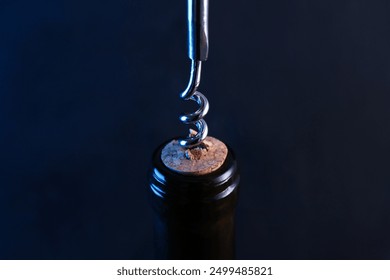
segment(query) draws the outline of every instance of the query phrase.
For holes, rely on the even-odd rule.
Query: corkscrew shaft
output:
[[[208,20],[209,0],[188,0],[188,42],[189,46],[188,50],[190,59],[196,61],[206,61],[208,57],[209,48],[208,33]]]
[[[202,64],[202,61],[206,61],[208,57],[209,46],[208,37],[208,0],[188,0],[188,51],[189,57],[192,61],[191,66],[190,79],[187,88],[180,95],[181,99],[194,101],[199,105],[199,109],[195,112],[191,113],[185,113],[180,116],[180,120],[187,125],[192,124],[196,126],[197,130],[196,134],[194,135],[190,133],[186,138],[179,139],[180,145],[186,148],[192,148],[200,145],[207,135],[208,131],[207,123],[202,118],[208,113],[209,105],[207,98],[201,93],[197,91],[200,84]]]

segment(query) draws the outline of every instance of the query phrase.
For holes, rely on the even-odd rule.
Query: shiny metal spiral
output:
[[[207,113],[209,109],[209,103],[206,97],[201,93],[197,91],[200,83],[201,71],[201,61],[192,60],[191,69],[191,73],[189,83],[186,89],[180,96],[182,99],[195,101],[199,105],[199,109],[192,113],[185,113],[180,116],[180,120],[185,124],[194,124],[197,129],[197,133],[194,135],[190,133],[186,138],[179,139],[179,144],[186,148],[192,148],[197,146],[201,144],[206,137],[208,133],[208,127],[206,123],[203,118]]]

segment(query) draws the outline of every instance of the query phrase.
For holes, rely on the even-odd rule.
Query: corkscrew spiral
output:
[[[207,113],[209,109],[209,103],[206,97],[201,93],[197,89],[199,85],[200,81],[201,65],[201,61],[193,61],[191,67],[191,74],[189,83],[186,89],[180,96],[182,99],[195,101],[199,106],[198,110],[192,113],[185,113],[180,115],[180,121],[187,125],[194,124],[197,129],[197,133],[194,135],[190,133],[186,138],[179,139],[179,144],[186,148],[191,148],[199,145],[206,137],[208,133],[208,128],[207,124],[203,118]]]

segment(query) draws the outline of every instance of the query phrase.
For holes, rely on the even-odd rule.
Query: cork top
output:
[[[165,166],[174,171],[186,175],[205,175],[217,170],[224,162],[227,156],[228,150],[225,144],[219,140],[213,137],[207,136],[206,138],[200,146],[190,149],[183,148],[178,142],[177,140],[173,140],[166,145],[162,150],[161,155],[161,159]]]

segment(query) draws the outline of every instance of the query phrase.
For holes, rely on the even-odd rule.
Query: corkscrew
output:
[[[207,113],[209,109],[209,103],[206,97],[197,90],[200,84],[201,76],[202,62],[207,60],[209,48],[208,35],[208,0],[188,0],[188,5],[187,9],[188,15],[188,54],[191,61],[190,79],[187,87],[180,95],[181,99],[194,101],[199,105],[199,109],[196,112],[180,114],[180,121],[187,125],[194,124],[197,129],[196,133],[191,133],[191,129],[187,137],[179,139],[179,144],[183,147],[188,148],[192,148],[200,145],[206,137],[208,133],[208,127],[203,118]]]

